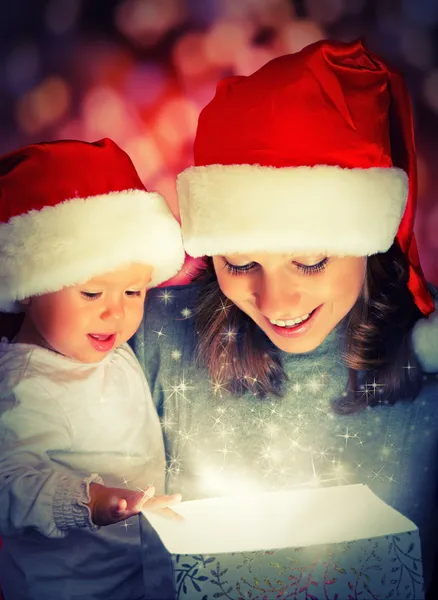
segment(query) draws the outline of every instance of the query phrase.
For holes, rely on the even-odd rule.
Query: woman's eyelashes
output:
[[[306,275],[310,275],[318,273],[325,269],[329,259],[326,257],[316,263],[309,265],[295,261],[291,261],[291,264],[297,268],[301,272]],[[233,275],[241,275],[250,271],[252,271],[259,266],[257,262],[251,262],[244,265],[234,265],[224,258],[226,269]]]

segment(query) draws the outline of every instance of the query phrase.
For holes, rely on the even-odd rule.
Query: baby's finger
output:
[[[181,516],[181,515],[169,508],[158,508],[160,509],[155,509],[153,512],[169,520],[170,520],[181,523],[185,521],[184,517]]]
[[[153,510],[177,504],[181,502],[182,498],[181,494],[174,494],[168,495],[157,496],[150,499],[144,504],[143,508],[146,510]]]
[[[155,492],[155,487],[153,486],[149,486],[149,487],[145,489],[139,499],[138,497],[138,493],[136,500],[134,508],[137,512],[140,512],[145,504],[154,496]]]

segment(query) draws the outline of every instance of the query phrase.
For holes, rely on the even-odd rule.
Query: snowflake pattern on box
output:
[[[422,585],[422,568],[417,534],[408,533],[401,536],[387,536],[371,540],[362,540],[349,543],[283,550],[245,553],[232,553],[228,555],[174,555],[174,577],[177,600],[213,600],[221,598],[231,600],[332,600],[391,599],[417,600],[424,597]]]
[[[167,483],[169,491],[182,493],[185,500],[236,493],[364,483],[383,500],[410,519],[425,532],[424,538],[429,545],[434,543],[433,536],[427,541],[428,517],[435,509],[435,482],[438,478],[438,380],[427,381],[415,402],[399,402],[393,406],[379,405],[352,415],[338,415],[332,411],[331,400],[344,392],[347,384],[347,370],[341,360],[339,339],[336,330],[313,352],[303,355],[281,354],[289,381],[284,397],[263,399],[249,393],[242,397],[233,397],[225,389],[221,381],[210,381],[206,370],[195,364],[194,311],[197,293],[196,285],[150,290],[143,323],[133,340],[133,346],[147,376],[164,427],[167,456]],[[227,330],[222,334],[232,341],[235,332]]]

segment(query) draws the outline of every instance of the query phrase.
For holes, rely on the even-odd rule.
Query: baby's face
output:
[[[151,279],[152,267],[138,264],[131,264],[92,279],[80,285],[65,288],[60,291],[31,298],[26,317],[32,324],[34,339],[29,340],[84,363],[99,362],[113,349],[126,341],[134,334],[142,319],[147,286]]]

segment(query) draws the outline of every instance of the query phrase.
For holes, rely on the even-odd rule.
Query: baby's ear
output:
[[[427,373],[438,373],[438,301],[435,304],[435,311],[427,318],[419,319],[412,330],[412,347],[423,371]]]

